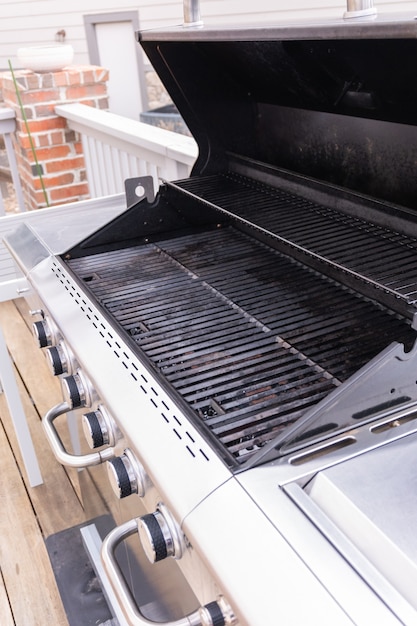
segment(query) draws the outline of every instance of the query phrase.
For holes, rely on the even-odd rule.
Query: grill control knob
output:
[[[88,444],[92,450],[106,445],[114,446],[116,438],[115,433],[115,426],[112,419],[103,406],[100,406],[94,411],[83,414],[82,419],[82,425],[84,434]]]
[[[47,360],[48,365],[53,375],[56,376],[69,372],[69,368],[70,360],[66,349],[63,343],[61,343],[56,346],[48,347],[45,352]]]
[[[107,466],[109,481],[116,496],[121,499],[135,493],[142,498],[145,494],[148,479],[145,470],[130,450],[126,449],[123,454],[108,461]]]
[[[89,396],[86,383],[84,381],[80,372],[73,375],[67,376],[61,379],[63,392],[66,402],[70,405],[71,409],[75,409],[89,405]]]
[[[161,502],[154,513],[145,515],[138,519],[138,532],[145,554],[151,563],[155,563],[171,556],[176,559],[181,558],[184,550],[184,538],[181,530],[164,505]]]
[[[37,342],[39,347],[42,348],[52,345],[53,341],[53,333],[50,325],[47,319],[33,322],[32,328],[35,339]]]
[[[233,626],[238,623],[236,617],[228,602],[221,595],[216,602],[212,602],[200,608],[199,613],[201,622],[201,626]]]

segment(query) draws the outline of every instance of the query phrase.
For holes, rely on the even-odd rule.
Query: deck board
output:
[[[3,578],[3,573],[0,567],[0,623],[3,626],[14,626],[15,622],[14,621],[9,602],[9,600]]]
[[[0,303],[0,322],[13,363],[20,396],[36,451],[44,483],[36,487],[30,487],[4,394],[0,394],[0,448],[2,452],[2,471],[0,475],[0,624],[7,626],[29,626],[49,624],[64,626],[68,624],[52,570],[44,541],[50,535],[86,521],[86,516],[76,486],[77,474],[74,469],[72,476],[56,461],[46,441],[41,424],[41,415],[53,405],[62,401],[59,383],[50,373],[42,353],[35,345],[28,323],[27,308],[23,301],[9,302]]]
[[[0,322],[8,349],[12,356],[18,370],[33,399],[34,403],[41,415],[54,405],[62,401],[59,381],[51,375],[41,351],[36,345],[29,329],[13,301],[6,301],[0,305]]]
[[[3,578],[16,625],[33,626],[33,624],[66,624],[66,619],[50,564],[42,533],[33,510],[31,502],[12,450],[9,444],[4,428],[0,428],[0,448],[2,452],[2,472],[0,472],[0,559]]]
[[[29,423],[29,428],[33,427],[32,437],[35,444],[45,448],[45,439],[40,423],[41,417],[55,405],[62,402],[61,388],[58,380],[51,375],[42,351],[38,348],[33,338],[31,330],[28,326],[27,313],[27,306],[23,300],[18,304],[11,301],[1,303],[0,310],[0,324],[2,328],[7,346],[17,370],[17,379],[21,380],[27,392],[28,400],[23,406]],[[72,469],[64,469],[57,464],[48,447],[46,457],[38,458],[43,478],[59,469],[69,477],[72,483],[72,487],[80,497],[77,471]],[[69,444],[69,435],[62,429],[60,433],[65,444]],[[58,481],[54,497],[58,497],[57,493],[62,490]],[[64,418],[57,423],[63,423]],[[58,500],[56,506],[61,505]],[[23,402],[22,391],[21,389],[21,397]],[[51,473],[51,461],[53,469]],[[44,471],[42,465],[46,466]]]
[[[77,494],[71,482],[65,469],[58,463],[47,445],[38,413],[34,404],[16,370],[15,371],[20,395],[34,445],[36,451],[43,480],[43,484],[31,489],[28,483],[26,472],[22,469],[22,474],[33,508],[37,511],[38,521],[45,537],[49,535],[84,521],[84,511]],[[23,462],[20,450],[4,397],[0,396],[0,409],[2,421],[16,458],[19,468],[23,468]]]

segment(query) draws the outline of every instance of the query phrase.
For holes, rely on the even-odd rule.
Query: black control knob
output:
[[[166,508],[163,504],[159,504],[155,512],[138,518],[138,532],[145,554],[151,563],[155,563],[171,556],[178,560],[182,556],[184,545],[182,532]]]
[[[40,347],[43,348],[52,345],[53,341],[53,334],[49,322],[45,319],[33,323],[32,328],[35,339]]]
[[[237,622],[236,616],[228,603],[223,596],[220,596],[217,601],[211,602],[200,608],[199,613],[201,622],[201,626],[234,626]]]
[[[46,356],[48,365],[51,371],[54,376],[58,376],[65,373],[68,373],[69,369],[69,360],[68,355],[62,343],[56,346],[48,347],[46,351]]]
[[[147,478],[145,470],[130,450],[127,448],[123,454],[108,461],[107,466],[109,481],[116,496],[121,499],[130,495],[136,494],[143,498],[146,490]]]
[[[74,409],[86,406],[89,402],[88,394],[86,385],[82,379],[80,373],[78,373],[73,375],[67,376],[61,379],[62,383],[63,392],[65,399],[72,409]]]
[[[104,407],[98,407],[96,410],[83,414],[82,419],[82,425],[85,437],[89,446],[93,449],[101,447],[105,445],[109,445],[113,446],[115,442],[115,438],[113,422]]]
[[[203,626],[226,626],[225,619],[221,610],[217,602],[211,602],[200,609],[200,615],[201,621]]]

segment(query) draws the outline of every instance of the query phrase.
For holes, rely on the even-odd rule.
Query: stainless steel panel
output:
[[[415,461],[417,445],[416,435],[411,435],[405,438],[381,447],[361,456],[339,464],[320,473],[306,486],[306,491],[314,502],[404,597],[417,610],[417,602],[415,592],[417,581],[417,539],[414,527],[417,514],[417,504],[414,495],[416,483]]]
[[[268,517],[234,477],[213,493],[184,519],[184,529],[192,544],[198,546],[209,569],[215,575],[226,597],[235,609],[239,620],[239,626],[264,626],[271,623],[294,624],[313,624],[317,626],[343,626],[355,623],[333,595],[319,581],[315,572],[308,568],[302,555],[297,554],[280,531],[278,517],[272,519]],[[385,622],[393,625],[398,623],[394,620]],[[274,493],[274,483],[268,484]],[[297,524],[297,519],[293,516],[293,522]],[[360,626],[370,624],[363,621]]]

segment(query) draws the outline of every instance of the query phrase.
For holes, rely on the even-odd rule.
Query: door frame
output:
[[[87,46],[90,62],[95,65],[100,65],[100,61],[98,44],[96,30],[96,25],[102,23],[132,22],[133,32],[139,31],[139,15],[137,11],[123,11],[83,15],[86,36]],[[148,109],[148,100],[145,76],[143,54],[138,44],[136,50],[136,57],[141,98],[142,110],[145,111]]]

